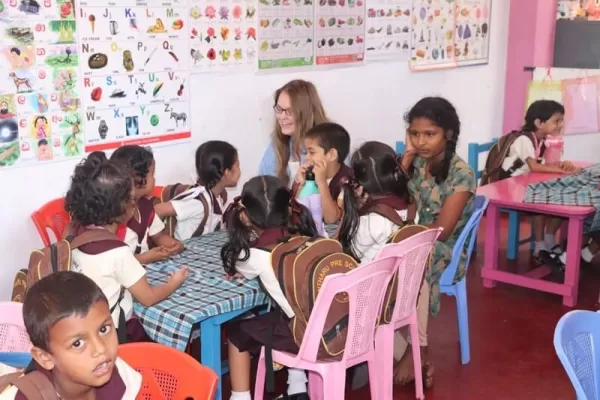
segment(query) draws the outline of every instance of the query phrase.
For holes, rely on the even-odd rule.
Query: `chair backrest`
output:
[[[495,139],[490,142],[484,143],[468,143],[468,162],[469,166],[473,169],[477,182],[480,179],[483,171],[483,166],[480,170],[479,165],[479,157],[481,153],[488,152],[492,147],[496,142],[497,144],[498,139]]]
[[[154,343],[130,343],[119,346],[119,356],[128,364],[142,374],[143,379],[142,388],[137,398],[147,400],[181,399],[202,400],[213,400],[215,395],[218,379],[216,373],[209,368],[200,364],[193,358],[187,354],[170,347]]]
[[[0,352],[29,352],[32,347],[29,336],[25,328],[22,313],[22,304],[15,302],[0,302]]]
[[[405,145],[403,141],[397,141],[396,144],[396,153],[398,154],[402,154],[404,153]]]
[[[378,317],[380,313],[384,296],[397,262],[396,256],[372,261],[347,273],[330,275],[326,277],[316,299],[298,355],[302,359],[309,362],[315,362],[323,331],[325,322],[332,301],[341,301],[340,297],[349,303],[349,319],[346,343],[342,361],[347,361],[364,354],[374,349],[374,334]]]
[[[554,346],[558,356],[569,377],[577,395],[577,400],[600,400],[600,380],[598,375],[600,371],[600,314],[596,312],[579,310],[566,313],[559,321],[554,332]]]
[[[68,213],[64,210],[64,198],[59,198],[51,201],[42,206],[40,209],[32,213],[31,217],[40,236],[45,246],[49,246],[53,242],[48,235],[48,229],[50,229],[54,235],[57,241],[63,239],[63,233],[70,220]]]
[[[392,316],[392,321],[396,321],[409,317],[415,308],[425,269],[430,257],[431,251],[436,241],[442,232],[442,228],[426,230],[425,231],[410,237],[398,243],[389,244],[383,247],[376,256],[375,259],[390,257],[397,257],[396,268],[398,272],[397,281],[398,282],[396,300]]]
[[[165,186],[155,186],[152,193],[152,196],[157,198],[159,199],[161,198],[164,187]]]
[[[465,244],[467,244],[466,251],[466,261],[465,268],[469,268],[468,267],[473,249],[476,243],[477,232],[483,215],[487,207],[489,201],[486,196],[476,196],[474,200],[473,212],[467,223],[463,229],[456,242],[453,249],[452,260],[440,279],[440,285],[452,285],[460,259],[461,254],[465,249]]]

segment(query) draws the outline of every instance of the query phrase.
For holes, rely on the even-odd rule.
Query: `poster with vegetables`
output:
[[[367,17],[366,21],[366,58],[368,61],[382,59],[408,60],[410,55],[411,14],[412,12],[412,0],[366,0]]]
[[[30,165],[77,157],[83,155],[83,123],[79,105],[78,68],[79,60],[74,9],[72,1],[50,0],[42,2],[24,1],[4,2],[0,12],[0,49],[3,67],[0,76],[0,169],[15,166]]]
[[[256,69],[257,46],[257,2],[253,0],[190,0],[189,18],[190,24],[190,68],[192,73],[201,72],[220,72],[237,70],[242,71],[252,71]]]
[[[411,69],[415,71],[451,67],[456,67],[456,61],[454,44],[455,22],[455,0],[413,0],[412,19],[411,53],[409,63]]]
[[[259,69],[264,70],[276,68],[307,66],[314,65],[314,0],[259,0],[258,8],[259,22],[259,48],[258,63]]]
[[[365,0],[318,0],[319,2],[316,8],[316,64],[321,65],[352,63],[356,63],[364,61],[365,43]]]
[[[490,29],[491,5],[491,0],[458,0],[456,7],[455,53],[458,66],[474,65],[479,64],[487,64],[489,55]]]
[[[189,96],[189,41],[188,37],[189,7],[180,5],[179,1],[148,2],[149,6],[136,6],[135,0],[126,0],[117,7],[103,7],[96,1],[82,0],[77,12],[77,29],[79,38],[81,97],[83,119],[86,127],[85,152],[114,149],[124,144],[155,145],[187,141],[191,136]]]

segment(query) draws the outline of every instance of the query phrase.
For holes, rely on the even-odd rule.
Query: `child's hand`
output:
[[[315,176],[315,180],[317,184],[327,184],[327,165],[326,161],[323,160],[319,162],[314,164],[314,166],[313,171]]]
[[[158,246],[151,249],[147,252],[148,258],[150,263],[159,261],[163,261],[169,258],[170,254],[169,250],[163,246]]]
[[[183,265],[180,269],[176,271],[171,273],[169,276],[169,280],[173,282],[178,286],[182,284],[187,278],[189,274],[189,270],[187,265]]]
[[[170,255],[177,254],[183,251],[184,249],[183,243],[175,239],[171,238],[170,239],[165,246],[164,246],[169,253]]]
[[[225,275],[225,279],[229,281],[236,279],[240,279],[243,278],[243,275],[238,272],[237,272],[232,276],[228,274]]]
[[[302,164],[298,170],[295,180],[295,182],[299,184],[300,188],[304,185],[305,181],[305,175],[307,167],[308,167],[313,164],[309,162],[304,162],[306,163]]]

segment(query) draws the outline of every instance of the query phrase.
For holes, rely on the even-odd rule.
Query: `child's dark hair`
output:
[[[343,164],[350,150],[350,135],[344,127],[336,123],[325,123],[314,126],[305,134],[305,138],[309,138],[318,141],[320,147],[324,149],[325,153],[332,149],[336,149],[338,156],[338,163]]]
[[[107,299],[95,282],[83,274],[70,271],[63,271],[50,274],[37,282],[28,289],[23,305],[23,317],[27,332],[33,345],[45,351],[49,352],[49,330],[62,319],[72,316],[85,317],[93,305],[100,300],[108,305]]]
[[[426,118],[443,130],[446,138],[446,146],[444,158],[438,163],[432,165],[431,174],[435,179],[436,184],[440,184],[447,179],[449,172],[451,161],[456,151],[457,142],[460,134],[460,119],[454,106],[447,100],[441,97],[425,97],[417,102],[405,116],[405,122],[410,125],[415,119],[422,118]]]
[[[238,151],[228,142],[215,140],[206,142],[199,146],[196,152],[195,160],[198,179],[198,183],[210,189],[216,186],[222,178],[226,169],[232,169],[238,158]]]
[[[253,229],[242,222],[242,214],[253,227],[262,230],[270,228],[281,228],[291,234],[297,234],[314,237],[318,234],[310,211],[293,198],[291,192],[280,179],[272,176],[258,176],[251,179],[244,185],[241,196],[237,198],[231,206],[231,211],[226,212],[229,241],[221,248],[221,257],[225,271],[230,275],[234,275],[236,271],[235,266],[238,261],[247,261],[250,254],[250,240]]]
[[[38,116],[34,121],[34,126],[37,126],[38,121],[41,120],[45,123],[47,124],[48,122],[47,118],[44,116]]]
[[[536,132],[537,128],[534,121],[538,120],[543,123],[547,121],[556,114],[565,114],[565,110],[563,105],[553,100],[537,100],[530,105],[527,110],[524,123],[522,130],[528,132]]]
[[[134,145],[126,145],[115,150],[111,156],[110,160],[120,164],[131,170],[134,177],[136,187],[141,188],[145,187],[147,182],[146,178],[154,161],[154,157],[151,148]]]
[[[107,160],[106,155],[102,152],[93,152],[74,169],[71,185],[65,197],[65,209],[70,215],[73,221],[84,226],[89,225],[106,225],[119,222],[119,218],[125,214],[127,205],[131,201],[132,179],[128,169],[112,161]]]
[[[343,185],[343,202],[344,210],[338,238],[343,247],[345,252],[359,260],[363,257],[356,252],[353,246],[353,240],[359,228],[359,210],[368,194],[370,198],[386,195],[393,195],[408,201],[407,180],[399,165],[395,151],[389,146],[383,143],[375,141],[365,142],[352,156],[351,161],[354,176],[354,180]],[[363,193],[360,199],[355,192],[358,187],[362,187]]]

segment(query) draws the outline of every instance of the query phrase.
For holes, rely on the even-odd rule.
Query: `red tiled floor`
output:
[[[576,399],[571,385],[555,353],[552,340],[555,326],[562,315],[571,309],[562,305],[562,297],[499,283],[494,289],[483,288],[480,273],[483,256],[483,247],[480,241],[479,253],[475,255],[468,273],[468,294],[470,322],[471,362],[467,366],[460,365],[457,325],[456,306],[453,298],[443,296],[441,314],[430,320],[429,331],[430,352],[436,371],[435,387],[425,393],[427,400],[487,400]],[[581,275],[578,308],[595,310],[600,286],[600,266],[582,268]],[[502,267],[511,270],[526,270],[530,265],[527,246],[522,246],[519,262],[507,262],[504,250],[500,258]],[[414,399],[414,385],[402,388],[396,387],[394,391],[394,399]],[[346,390],[346,400],[365,400],[370,398],[369,388],[353,392]],[[285,389],[286,372],[278,374],[278,388]],[[224,378],[224,400],[230,395],[228,377]],[[523,234],[529,234],[528,227],[523,226]],[[507,232],[505,228],[502,233],[504,241]]]

